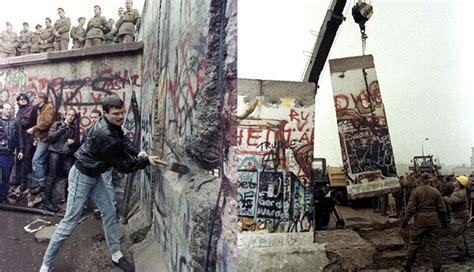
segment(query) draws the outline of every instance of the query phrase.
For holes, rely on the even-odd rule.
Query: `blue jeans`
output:
[[[0,157],[1,182],[0,189],[0,200],[6,200],[8,192],[9,187],[9,183],[12,170],[15,156],[14,154],[2,154]]]
[[[82,211],[86,201],[89,196],[102,213],[102,218],[103,226],[108,247],[111,254],[120,251],[120,244],[116,226],[115,213],[115,209],[112,204],[111,200],[101,176],[95,177],[90,177],[82,173],[73,165],[69,173],[68,180],[68,196],[65,216],[60,222],[56,230],[51,239],[43,259],[43,264],[50,267],[64,242],[71,234],[76,226],[81,217]]]
[[[48,141],[44,142],[38,141],[40,142],[37,142],[36,150],[33,157],[32,162],[32,166],[33,174],[37,181],[36,186],[40,186],[44,187],[45,183],[46,163],[47,163],[48,155]]]
[[[113,168],[109,168],[106,172],[102,173],[101,176],[107,190],[107,192],[112,200],[112,203],[115,208],[116,204],[115,191],[112,181],[112,174]]]

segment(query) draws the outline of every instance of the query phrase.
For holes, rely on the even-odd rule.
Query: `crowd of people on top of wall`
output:
[[[80,17],[77,19],[78,25],[72,26],[71,19],[67,17],[64,9],[60,7],[57,10],[59,17],[53,25],[51,18],[46,17],[44,23],[46,25],[36,24],[34,32],[31,30],[28,22],[23,22],[23,27],[19,34],[13,31],[13,26],[10,22],[6,22],[6,30],[0,33],[0,58],[48,52],[68,50],[71,38],[72,40],[72,49],[77,49],[87,47],[94,47],[106,44],[135,42],[140,23],[140,14],[138,10],[133,8],[133,4],[132,0],[125,0],[125,8],[121,7],[118,10],[118,18],[116,22],[113,18],[107,20],[101,13],[102,11],[99,5],[94,6],[94,17],[90,18],[86,25],[86,17]]]

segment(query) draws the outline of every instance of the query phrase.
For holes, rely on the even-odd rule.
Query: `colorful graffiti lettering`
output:
[[[100,103],[104,96],[110,94],[117,94],[122,98],[126,105],[126,110],[130,100],[131,90],[141,90],[140,74],[131,74],[127,69],[115,71],[111,68],[107,68],[98,73],[96,77],[89,77],[89,76],[78,78],[53,77],[43,76],[41,71],[23,67],[18,68],[0,71],[0,99],[3,103],[7,101],[15,105],[15,98],[20,93],[25,93],[32,101],[35,95],[40,92],[44,92],[48,94],[49,100],[54,106],[60,116],[70,108],[76,109],[80,115],[80,131],[82,135],[86,128],[90,126],[92,122],[89,117],[91,111],[95,109],[100,109]],[[127,119],[124,128],[127,134],[132,137],[135,132],[135,127],[132,114],[127,110]]]
[[[240,161],[237,184],[238,188],[238,216],[250,218],[260,223],[267,224],[273,228],[280,226],[286,231],[307,231],[312,225],[312,211],[313,203],[311,178],[311,165],[313,158],[313,138],[314,134],[313,115],[313,104],[303,107],[294,107],[296,100],[292,98],[282,98],[285,102],[280,105],[277,112],[266,108],[261,97],[254,100],[255,109],[244,117],[237,129],[237,149],[236,153]],[[241,107],[241,111],[246,111],[244,97],[239,96],[237,108]]]
[[[394,186],[398,186],[396,169],[392,147],[378,80],[374,68],[363,65],[359,67],[348,65],[348,70],[344,72],[344,77],[340,77],[340,72],[335,72],[331,74],[341,149],[344,167],[350,179],[348,190],[349,197],[356,197],[351,193],[368,196],[375,195],[388,190]],[[359,59],[351,59],[352,64],[373,62],[372,56],[364,56]],[[345,59],[340,59],[336,61],[330,61],[330,65],[336,65],[340,71],[345,69]],[[371,183],[365,187],[364,182]],[[352,188],[360,188],[360,190],[352,190]],[[371,177],[369,181],[366,177]]]

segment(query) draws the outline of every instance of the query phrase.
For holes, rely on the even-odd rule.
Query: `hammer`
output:
[[[186,174],[190,171],[188,167],[185,165],[174,162],[172,162],[170,163],[163,160],[157,159],[155,159],[154,162],[161,165],[165,166],[167,170],[182,174]]]

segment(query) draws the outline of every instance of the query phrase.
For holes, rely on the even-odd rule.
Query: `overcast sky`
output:
[[[67,0],[12,0],[8,1],[2,1],[2,10],[0,18],[0,29],[5,31],[5,21],[13,22],[13,30],[17,33],[21,32],[23,22],[28,22],[32,32],[37,24],[41,24],[45,28],[44,22],[46,17],[51,18],[53,24],[59,17],[57,13],[57,8],[62,7],[65,11],[65,15],[71,19],[72,26],[78,25],[77,20],[81,16],[86,18],[86,26],[89,19],[94,16],[94,11],[93,6],[98,5],[101,7],[102,13],[107,19],[111,18],[116,21],[118,18],[117,12],[119,7],[125,7],[125,0],[105,0],[101,1],[95,0]],[[143,6],[145,0],[134,0],[133,5],[141,14]],[[70,47],[73,46],[71,42]]]
[[[470,164],[471,149],[474,145],[474,98],[472,84],[472,68],[467,64],[473,61],[471,16],[474,5],[470,0],[440,1],[389,1],[376,0],[368,2],[374,6],[374,14],[366,26],[368,36],[366,54],[373,55],[397,163],[408,163],[414,155],[421,155],[422,139],[429,138],[424,144],[425,153],[432,154],[445,164]],[[312,50],[317,33],[331,1],[299,0],[240,0],[238,7],[238,68],[239,78],[301,81],[308,59],[308,51]],[[315,157],[326,157],[330,165],[341,165],[341,158],[329,70],[327,64],[319,81],[320,88],[316,100],[315,131]],[[359,28],[354,22],[349,10],[355,2],[348,0],[344,13],[347,18],[341,26],[330,54],[329,59],[361,55],[362,51]]]

